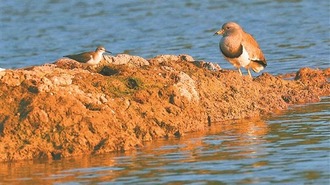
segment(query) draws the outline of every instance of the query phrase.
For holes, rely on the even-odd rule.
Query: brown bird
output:
[[[240,25],[234,22],[228,22],[223,25],[221,29],[214,34],[217,35],[223,35],[220,41],[219,46],[221,52],[226,60],[227,60],[236,67],[241,75],[242,75],[240,68],[242,67],[246,68],[250,77],[252,77],[250,70],[250,68],[257,73],[264,69],[268,65],[262,51],[259,46],[257,42],[253,37],[253,36],[243,30]]]
[[[81,63],[85,63],[89,65],[95,65],[99,63],[102,59],[102,55],[104,52],[111,53],[110,51],[106,51],[106,49],[102,46],[98,46],[95,51],[81,53],[79,54],[69,55],[63,56],[74,60],[75,60]]]

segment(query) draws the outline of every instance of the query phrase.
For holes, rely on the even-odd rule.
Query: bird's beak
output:
[[[214,35],[222,35],[224,33],[224,29],[220,29],[220,30],[214,33]]]
[[[106,53],[108,53],[112,54],[112,52],[105,50]]]

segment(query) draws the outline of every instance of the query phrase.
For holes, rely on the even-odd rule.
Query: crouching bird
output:
[[[84,63],[90,65],[97,65],[101,61],[103,56],[102,56],[104,52],[111,53],[111,52],[106,50],[103,46],[98,46],[95,51],[81,53],[79,54],[67,55],[63,57],[66,57],[75,60],[81,63]]]

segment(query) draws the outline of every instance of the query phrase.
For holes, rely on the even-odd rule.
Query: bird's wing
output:
[[[74,55],[70,55],[64,56],[82,63],[85,63],[89,61],[92,57],[92,55],[88,52],[84,53],[82,53]]]
[[[254,40],[253,36],[247,33],[244,33],[243,35],[242,44],[248,53],[249,55],[250,60],[262,64],[260,65],[266,66],[267,64],[266,60],[262,51],[259,46],[259,45],[255,39]]]

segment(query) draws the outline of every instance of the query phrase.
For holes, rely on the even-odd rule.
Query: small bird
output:
[[[84,63],[90,65],[97,65],[102,59],[102,55],[104,52],[111,53],[111,52],[106,50],[103,46],[98,46],[95,51],[81,53],[79,54],[69,55],[63,56],[74,60],[75,60],[81,63]]]
[[[250,68],[257,73],[264,69],[267,65],[267,63],[263,53],[259,46],[257,42],[253,37],[253,36],[248,33],[244,31],[240,25],[234,22],[228,22],[223,25],[221,29],[214,34],[217,35],[223,35],[220,41],[219,46],[221,52],[226,60],[227,60],[236,67],[241,75],[242,75],[240,68],[242,67],[246,68],[250,77],[252,77],[250,70]]]

